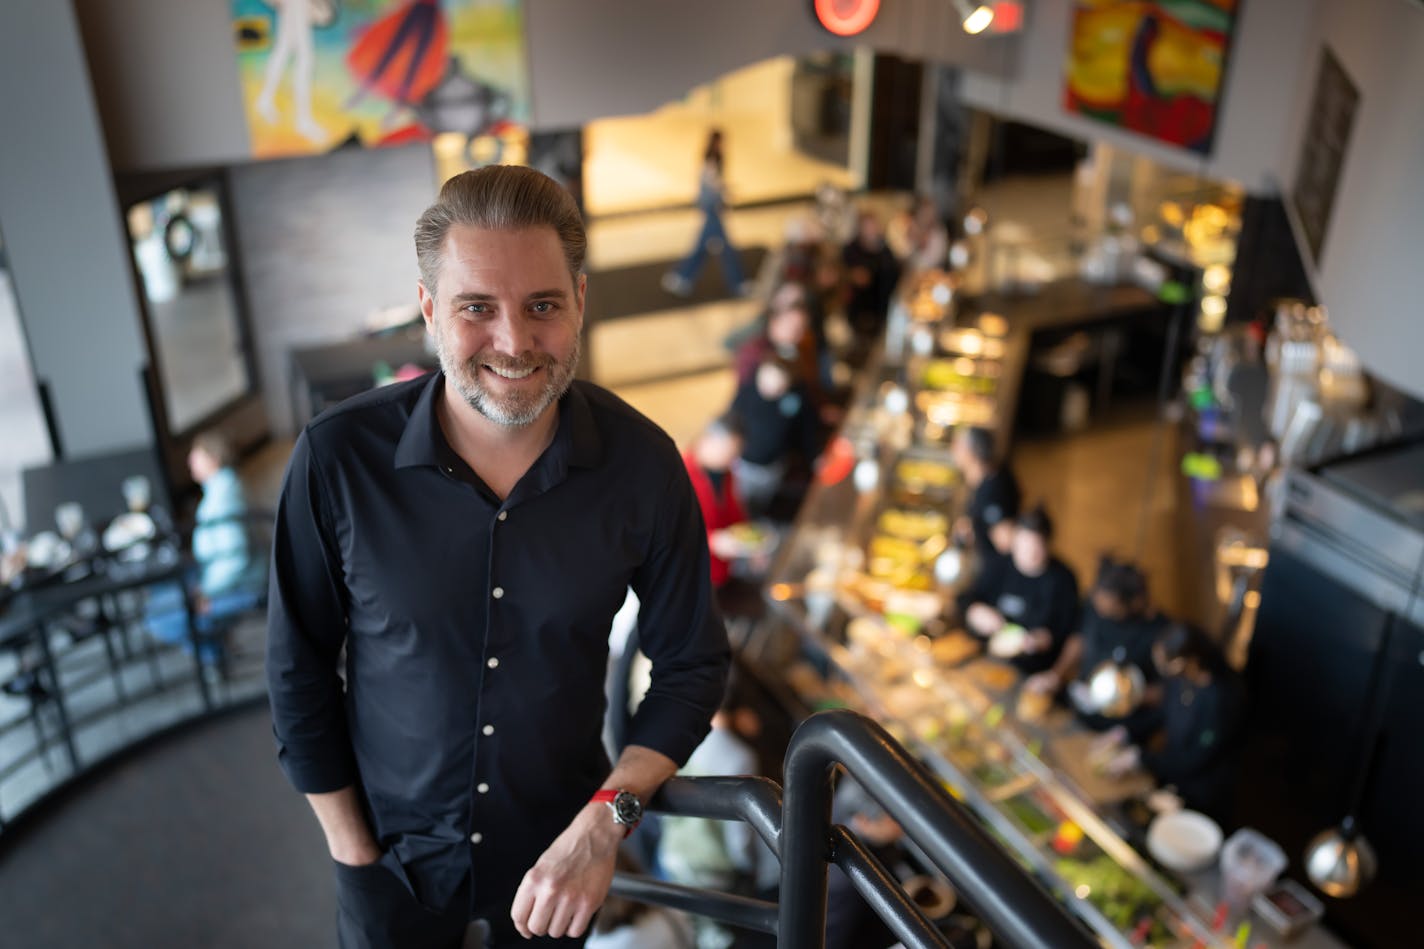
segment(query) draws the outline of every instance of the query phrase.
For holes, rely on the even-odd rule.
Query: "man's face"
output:
[[[580,275],[576,285],[569,272],[556,231],[547,227],[498,231],[454,224],[447,235],[435,294],[420,286],[421,308],[447,380],[470,406],[499,426],[524,427],[539,419],[569,387],[578,365],[586,278]]]
[[[726,471],[740,454],[743,446],[742,440],[739,436],[723,431],[711,431],[704,434],[698,443],[697,458],[702,467],[709,471],[719,472]]]
[[[1015,531],[1012,543],[1012,556],[1015,567],[1025,576],[1037,576],[1045,570],[1048,564],[1049,555],[1047,542],[1043,536],[1032,530],[1018,527]]]

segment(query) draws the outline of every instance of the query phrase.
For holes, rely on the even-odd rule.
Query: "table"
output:
[[[182,582],[189,566],[172,545],[156,545],[153,555],[144,560],[128,563],[106,558],[90,560],[91,572],[77,579],[51,581],[15,593],[0,611],[0,649],[15,650],[34,644],[40,649],[41,667],[54,687],[52,696],[60,723],[62,738],[72,768],[77,772],[82,765],[75,745],[71,719],[63,690],[60,686],[55,657],[50,641],[49,623],[88,599],[106,600],[126,591],[167,582]],[[204,709],[212,711],[214,704],[202,663],[194,623],[194,605],[184,586],[197,680]]]

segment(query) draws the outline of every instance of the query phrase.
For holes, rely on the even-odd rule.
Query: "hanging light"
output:
[[[1305,866],[1308,877],[1315,886],[1329,896],[1339,899],[1352,897],[1371,882],[1376,872],[1377,862],[1373,848],[1358,830],[1353,816],[1347,816],[1338,827],[1326,829],[1310,841],[1305,853]]]
[[[962,27],[966,33],[973,34],[981,33],[990,26],[994,19],[994,10],[986,4],[975,4],[968,0],[954,0],[954,5],[960,16]]]

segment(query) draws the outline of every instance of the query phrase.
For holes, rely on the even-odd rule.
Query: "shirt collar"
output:
[[[443,396],[444,371],[435,371],[422,389],[396,447],[394,462],[396,468],[419,466],[447,467],[453,458],[453,452],[440,429],[437,413],[438,399]],[[560,400],[558,410],[558,425],[552,446],[553,454],[566,459],[570,467],[590,468],[596,466],[602,458],[602,440],[588,400],[579,383],[575,382]]]

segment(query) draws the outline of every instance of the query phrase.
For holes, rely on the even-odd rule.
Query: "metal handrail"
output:
[[[938,949],[949,944],[886,869],[850,831],[831,822],[832,780],[837,765],[846,769],[954,885],[995,934],[1011,945],[1025,949],[1086,949],[1095,943],[1063,906],[996,844],[965,809],[946,794],[929,772],[875,722],[854,712],[841,710],[815,714],[797,729],[787,751],[785,799],[775,783],[763,778],[673,778],[649,804],[653,810],[685,816],[747,821],[782,863],[779,904],[623,874],[616,875],[612,891],[625,898],[671,906],[742,927],[775,934],[780,949],[820,949],[826,933],[827,873],[831,862],[840,867],[873,910],[911,949]]]

